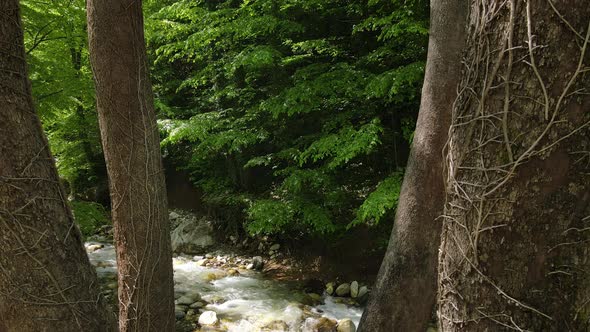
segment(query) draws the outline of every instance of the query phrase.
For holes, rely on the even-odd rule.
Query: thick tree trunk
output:
[[[64,195],[50,150],[34,107],[26,68],[23,35],[17,0],[2,0],[0,4],[0,266],[0,331],[24,332],[29,331],[115,331],[114,317],[109,311],[99,292],[96,275],[83,248],[80,233],[75,225]]]
[[[588,73],[590,62],[590,7],[587,0],[550,1],[546,0],[509,0],[502,2],[471,1],[466,58],[459,99],[455,105],[447,159],[448,185],[439,269],[439,320],[443,331],[497,331],[501,330],[552,331],[587,331],[590,327],[590,257],[588,253],[590,238],[590,79]]]
[[[119,282],[119,326],[121,331],[173,331],[175,322],[174,309],[172,261],[166,193],[155,113],[146,57],[141,0],[89,0],[87,4],[88,26],[91,61],[95,79],[100,128],[110,184],[112,208],[117,255]]]
[[[419,116],[399,202],[396,213],[396,218],[386,254],[382,263],[372,295],[360,323],[359,331],[421,331],[425,330],[433,314],[436,295],[436,277],[438,250],[440,238],[441,223],[438,217],[442,214],[444,204],[443,161],[442,152],[450,126],[452,105],[457,95],[457,88],[460,78],[460,58],[464,43],[464,29],[466,25],[467,5],[464,0],[434,0],[431,4],[431,22],[428,55]]]

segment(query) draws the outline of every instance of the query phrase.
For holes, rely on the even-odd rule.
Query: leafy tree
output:
[[[339,234],[356,225],[377,225],[384,220],[391,222],[413,132],[426,52],[428,9],[427,1],[367,1],[316,0],[294,1],[257,0],[247,1],[145,1],[148,49],[163,145],[168,158],[177,167],[189,171],[195,184],[203,190],[208,209],[227,221],[227,226],[242,230],[243,221],[248,232],[282,234],[287,236]],[[106,171],[100,143],[88,57],[83,0],[59,0],[49,3],[24,0],[26,41],[32,72],[33,90],[62,176],[70,185],[75,199],[96,200],[107,206]],[[275,210],[289,211],[280,218],[274,215]],[[74,204],[80,215],[86,211],[81,204]]]
[[[97,118],[94,106],[94,90],[88,58],[87,38],[85,16],[85,0],[61,0],[46,2],[21,0],[25,33],[25,46],[32,84],[34,98],[54,153],[60,174],[68,183],[74,197],[87,200],[98,200],[104,204],[108,202],[106,171],[100,143]]]
[[[164,6],[150,16],[147,26],[151,57],[155,64],[153,76],[164,146],[169,156],[180,167],[191,172],[194,182],[204,190],[207,204],[232,213],[226,219],[241,220],[243,210],[248,221],[246,228],[250,233],[334,234],[361,223],[375,224],[394,208],[401,181],[399,173],[405,163],[408,143],[411,139],[423,73],[427,35],[428,6],[425,1],[283,1],[263,0],[241,1],[181,1]]]

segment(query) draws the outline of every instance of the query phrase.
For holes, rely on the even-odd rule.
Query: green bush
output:
[[[110,221],[107,210],[100,204],[94,202],[80,201],[72,201],[70,203],[75,220],[82,233],[85,237],[94,234],[101,226],[110,224]]]

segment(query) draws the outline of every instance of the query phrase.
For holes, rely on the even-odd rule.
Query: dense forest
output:
[[[281,4],[275,1],[255,1],[244,4],[240,1],[190,1],[145,3],[146,34],[163,154],[171,166],[188,172],[193,183],[203,194],[204,210],[224,220],[231,227],[255,234],[281,234],[285,236],[332,235],[344,232],[358,224],[376,225],[394,209],[417,113],[426,52],[428,16],[427,1],[409,1],[402,5],[389,2],[303,1]],[[34,94],[62,177],[66,180],[74,198],[74,210],[83,220],[97,220],[103,208],[89,202],[107,203],[106,170],[102,156],[95,110],[92,77],[88,58],[84,1],[65,1],[60,5],[23,1],[25,37]]]
[[[501,2],[446,0],[51,0],[2,0],[0,8],[0,331],[340,331],[586,331],[590,328],[589,239],[590,204],[590,9],[584,0],[508,0]]]

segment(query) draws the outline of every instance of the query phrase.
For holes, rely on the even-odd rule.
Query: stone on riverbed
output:
[[[287,323],[283,321],[277,320],[276,320],[269,323],[263,327],[262,326],[261,331],[267,331],[278,332],[289,331],[289,327]]]
[[[338,320],[337,331],[338,332],[356,332],[356,327],[354,323],[349,319],[343,319],[339,321]]]
[[[184,311],[179,310],[175,310],[175,316],[177,320],[179,320],[183,319],[186,315]]]
[[[357,300],[358,298],[359,303],[361,303],[365,302],[368,298],[368,290],[367,286],[361,286],[359,290]]]
[[[180,305],[176,304],[175,307],[175,316],[177,320],[180,320],[184,318],[188,309],[188,307],[184,305]]]
[[[336,295],[341,297],[346,296],[350,294],[350,288],[351,290],[350,284],[346,283],[342,283],[344,284],[339,285],[336,290]]]
[[[353,281],[351,284],[350,289],[351,296],[352,298],[356,298],[359,294],[359,285],[357,281]]]
[[[205,311],[199,316],[198,323],[201,325],[214,325],[218,323],[218,319],[216,313],[213,311]]]
[[[227,276],[227,273],[223,271],[218,271],[210,273],[209,273],[205,276],[204,277],[204,281],[209,282],[213,282],[213,281],[221,279]]]
[[[252,270],[262,270],[263,266],[264,266],[264,262],[261,256],[256,256],[252,258],[252,263],[251,263],[247,265],[247,269]]]
[[[87,252],[94,252],[105,247],[104,246],[103,244],[89,244],[91,245],[87,245],[86,248]]]
[[[261,256],[254,256],[253,259],[254,269],[259,270],[261,270],[263,268],[264,264],[264,262]]]
[[[189,307],[189,308],[196,309],[200,309],[206,306],[206,304],[204,302],[198,301],[194,303],[192,303]]]
[[[337,322],[331,319],[324,317],[316,318],[310,317],[305,320],[303,329],[304,331],[325,332],[334,332],[338,330],[336,330]]]
[[[196,293],[190,293],[192,294],[187,294],[182,296],[175,301],[175,302],[177,305],[181,305],[188,306],[196,302],[201,300],[200,295]]]
[[[333,295],[334,291],[334,283],[331,282],[326,284],[326,291],[328,294],[329,295]]]

